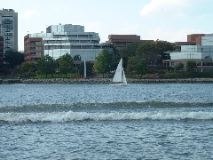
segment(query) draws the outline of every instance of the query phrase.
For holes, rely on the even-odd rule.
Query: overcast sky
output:
[[[136,34],[141,36],[141,39],[155,39],[166,40],[171,42],[180,41],[186,41],[186,34],[197,33],[213,33],[213,0],[0,0],[0,8],[13,9],[18,12],[19,20],[19,50],[23,50],[24,46],[23,47],[24,36],[29,33],[38,33],[45,30],[48,25],[65,24],[84,25],[86,31],[96,32],[100,34],[101,42],[105,42],[109,34]]]

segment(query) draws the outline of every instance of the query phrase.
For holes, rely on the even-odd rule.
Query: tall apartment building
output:
[[[0,36],[2,36],[4,40],[4,53],[8,50],[12,50],[10,49],[17,51],[18,49],[18,13],[16,12],[12,9],[2,9],[4,10],[0,10]]]
[[[32,52],[35,56],[35,54],[39,55],[38,50],[40,52],[41,51],[37,48],[37,52],[34,44],[34,52],[35,50],[34,54],[29,48],[33,46],[32,43],[34,43],[32,39],[36,40],[37,38],[39,44],[37,46],[41,44],[39,40],[42,40],[42,54],[44,55],[48,55],[56,59],[63,55],[68,53],[69,54],[74,58],[75,56],[80,57],[81,60],[91,61],[95,61],[95,59],[102,49],[102,47],[100,43],[99,44],[100,40],[98,33],[92,32],[85,32],[84,30],[84,26],[68,24],[63,25],[59,24],[61,25],[52,25],[46,28],[46,33],[42,33],[32,34],[25,36],[25,54],[32,55]]]
[[[0,36],[0,66],[3,62],[3,48],[4,50],[3,45],[3,38],[4,37]]]

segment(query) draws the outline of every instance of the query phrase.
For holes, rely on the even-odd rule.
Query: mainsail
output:
[[[116,71],[114,75],[113,80],[112,82],[117,83],[119,83],[127,85],[127,83],[124,71],[123,66],[123,60],[121,59],[117,67]]]

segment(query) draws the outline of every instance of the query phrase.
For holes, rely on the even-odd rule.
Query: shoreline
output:
[[[58,84],[108,84],[112,83],[111,79],[101,79],[97,78],[85,79],[67,79],[58,78],[54,79],[0,79],[0,84],[23,84],[55,84],[53,83]],[[168,83],[213,83],[213,78],[189,78],[185,79],[128,79],[128,83]]]

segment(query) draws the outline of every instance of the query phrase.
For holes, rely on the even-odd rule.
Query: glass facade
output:
[[[3,62],[3,48],[4,50],[3,43],[3,38],[4,37],[0,36],[0,64],[4,63]]]
[[[203,35],[201,38],[201,45],[181,45],[181,52],[171,52],[170,54],[171,60],[202,60],[213,61],[213,34],[206,34],[208,35]]]
[[[18,15],[14,10],[10,9],[2,9],[4,10],[0,10],[0,35],[3,37],[4,41],[4,53],[8,50],[12,49],[13,50],[18,50]]]
[[[54,58],[56,59],[65,54],[71,54],[72,57],[79,56],[82,60],[91,61],[95,61],[96,56],[101,52],[102,48],[101,44],[98,42],[100,42],[100,38],[98,34],[99,33],[91,32],[85,32],[84,30],[84,26],[67,24],[65,25],[54,25],[47,27],[46,32],[47,33],[32,34],[30,35],[31,39],[33,37],[40,37],[42,38],[43,46],[43,54],[45,55],[49,55]]]

